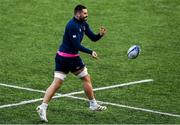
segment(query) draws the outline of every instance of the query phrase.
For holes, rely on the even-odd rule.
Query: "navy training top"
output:
[[[86,21],[81,21],[77,20],[74,16],[67,24],[65,30],[62,43],[59,48],[59,51],[62,52],[72,54],[78,54],[78,51],[81,51],[85,53],[92,54],[92,50],[89,49],[81,45],[81,42],[83,38],[84,34],[85,33],[88,37],[89,38],[93,41],[98,41],[102,36],[99,34],[94,34],[89,27],[89,26]]]

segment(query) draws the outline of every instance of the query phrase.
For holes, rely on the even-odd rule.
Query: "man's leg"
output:
[[[48,122],[46,115],[46,111],[48,106],[48,103],[52,98],[56,92],[61,86],[64,80],[64,78],[67,76],[63,73],[59,72],[55,72],[55,76],[53,81],[51,85],[50,85],[46,91],[46,92],[44,96],[42,104],[37,107],[36,109],[40,117],[41,121]]]
[[[102,106],[98,104],[97,103],[95,99],[95,98],[92,85],[90,76],[88,74],[86,66],[85,68],[81,69],[83,70],[77,71],[80,72],[76,75],[81,78],[83,83],[83,88],[87,97],[88,97],[90,105],[90,109],[94,111],[100,111],[108,109],[105,107],[107,106]]]
[[[52,98],[57,91],[61,86],[63,82],[64,81],[58,78],[54,78],[54,79],[52,83],[48,88],[46,91],[46,92],[43,99],[43,103],[49,104],[48,103]]]
[[[94,95],[93,88],[91,82],[90,76],[88,75],[84,76],[82,79],[81,77],[83,84],[83,88],[85,92],[85,93],[89,100],[93,100],[95,98]]]

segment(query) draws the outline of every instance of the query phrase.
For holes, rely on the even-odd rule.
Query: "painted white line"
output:
[[[115,88],[127,86],[136,84],[145,83],[151,82],[154,80],[152,79],[145,79],[147,80],[143,80],[131,82],[119,84],[110,86],[96,88],[92,90],[94,91],[105,90]],[[33,89],[31,88],[21,87],[13,85],[0,83],[0,86],[3,86],[13,88],[24,90],[35,92],[45,93],[45,91],[41,90]],[[71,95],[77,94],[81,94],[85,92],[83,91],[78,91],[80,92],[76,92],[68,93]]]
[[[102,104],[110,105],[120,107],[136,110],[147,112],[158,114],[169,116],[176,117],[180,117],[180,115],[169,113],[157,111],[149,109],[135,107],[124,105],[113,103],[100,101],[96,101]],[[94,91],[109,89],[120,87],[132,85],[136,84],[150,82],[154,80],[150,79],[147,79],[149,80],[144,80],[132,82],[120,84],[118,85],[109,86],[105,87],[102,87],[94,89]],[[79,97],[71,96],[73,95],[80,94],[84,93],[84,91],[80,91],[78,92],[74,92],[65,94],[61,94],[57,93],[57,96],[53,96],[54,100],[56,98],[65,97],[69,97],[75,99],[87,101],[89,101],[88,99]],[[40,101],[44,100],[42,99],[44,98],[38,98],[40,99],[35,99],[26,101],[18,102],[20,103],[10,104],[0,106],[0,108],[5,108],[9,107],[22,105],[27,104],[34,103]],[[10,85],[8,85],[0,83],[0,85],[13,88],[21,89],[25,90],[38,92],[45,93],[45,91],[32,89],[30,88],[26,88]]]
[[[180,119],[180,115],[176,114],[169,113],[157,111],[149,109],[134,107],[125,105],[113,103],[100,101],[97,101],[98,103],[103,104],[115,106],[120,107],[131,109],[141,111],[153,113],[163,115],[174,117],[179,117]],[[87,101],[90,101],[88,99],[80,97],[72,96],[67,96],[74,99],[75,99]]]
[[[44,98],[38,98],[40,99],[35,99],[24,101],[22,101],[18,103],[10,104],[2,105],[1,104],[0,109],[5,108],[16,106],[18,106],[28,104],[34,103],[40,101],[44,100],[42,99]],[[62,97],[66,97],[66,95],[58,95],[56,96],[51,97],[53,98],[53,99]]]
[[[132,82],[126,83],[114,85],[105,87],[101,87],[99,88],[93,89],[94,91],[103,90],[110,89],[114,88],[127,86],[137,84],[144,83],[148,83],[153,81],[153,79],[147,79],[145,80],[136,81]]]
[[[41,90],[37,90],[30,88],[21,87],[13,85],[6,84],[0,83],[0,86],[5,86],[6,87],[19,89],[24,90],[33,91],[31,92],[36,92],[45,93],[45,91]]]
[[[22,105],[26,104],[33,103],[43,100],[43,98],[39,98],[39,99],[30,100],[26,101],[22,101],[18,103],[10,104],[2,105],[1,104],[0,109],[10,107]]]
[[[148,80],[143,80],[132,82],[126,83],[115,85],[104,87],[100,87],[92,90],[96,91],[108,89],[119,87],[123,87],[125,86],[137,84],[145,82],[143,83],[145,83],[153,81],[152,79],[146,79]],[[0,109],[3,108],[11,107],[16,106],[27,104],[34,103],[40,101],[44,100],[42,99],[44,98],[40,98],[38,99],[34,99],[26,101],[18,102],[20,103],[10,104],[2,105],[1,104]],[[45,93],[45,91],[32,89],[31,88],[27,88],[11,85],[9,85],[1,83],[0,84],[2,86],[13,88],[26,90],[36,92]],[[67,97],[67,96],[81,94],[85,92],[83,91],[78,91],[80,92],[75,92],[64,94],[56,93],[57,96],[52,97],[54,98]]]

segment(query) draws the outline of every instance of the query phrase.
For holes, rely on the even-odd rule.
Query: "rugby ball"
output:
[[[133,59],[137,58],[140,53],[141,49],[140,46],[136,45],[134,45],[130,47],[127,52],[127,55],[129,59]]]

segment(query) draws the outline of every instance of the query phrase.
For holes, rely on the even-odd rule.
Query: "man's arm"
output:
[[[88,37],[89,38],[93,41],[95,42],[99,40],[106,32],[106,29],[102,27],[100,28],[100,32],[98,34],[94,34],[87,23],[86,22],[86,26],[85,33]]]
[[[93,51],[81,45],[80,40],[80,36],[78,32],[78,28],[74,27],[72,27],[68,30],[71,31],[69,33],[70,39],[75,49],[85,53],[92,54]]]

